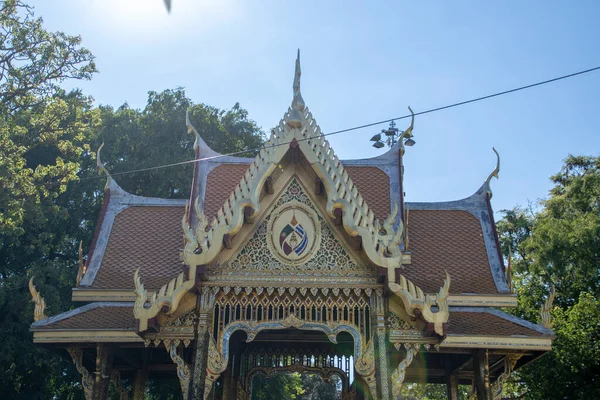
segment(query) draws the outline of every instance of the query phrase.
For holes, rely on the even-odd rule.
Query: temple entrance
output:
[[[332,343],[325,333],[314,331],[305,331],[293,328],[280,330],[266,330],[259,333],[253,341],[246,342],[247,336],[242,332],[236,332],[231,338],[232,372],[230,384],[236,383],[237,398],[254,399],[281,398],[287,393],[299,395],[306,394],[316,399],[319,392],[331,399],[356,399],[356,390],[354,364],[354,341],[350,333],[342,332],[336,336],[337,343]],[[226,389],[227,394],[232,392]]]

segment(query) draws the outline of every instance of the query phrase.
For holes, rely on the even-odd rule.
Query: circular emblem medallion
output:
[[[268,226],[268,232],[267,239],[269,248],[274,255],[283,262],[295,264],[306,261],[313,256],[320,244],[320,225],[317,217],[313,210],[302,203],[294,201],[287,204],[281,207],[272,214]]]

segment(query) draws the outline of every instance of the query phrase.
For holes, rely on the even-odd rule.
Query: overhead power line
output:
[[[459,102],[419,112],[414,113],[414,116],[423,115],[473,103],[504,95],[563,80],[595,71],[600,70],[600,66],[561,76],[531,84],[496,93]],[[249,149],[208,157],[155,166],[133,170],[111,173],[111,176],[116,176],[136,173],[171,167],[204,161],[225,157],[234,156],[252,151],[290,144],[290,142],[286,142],[273,145],[263,146],[253,149]],[[409,114],[401,116],[344,129],[322,134],[322,136],[330,136],[370,127],[398,120],[409,118],[413,114]],[[82,178],[79,180],[99,179],[103,177],[95,176],[93,177]],[[302,141],[317,138],[313,136],[301,139]]]

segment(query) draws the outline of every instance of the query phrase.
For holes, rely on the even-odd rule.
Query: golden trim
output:
[[[480,295],[457,294],[453,295],[449,295],[447,300],[448,306],[462,306],[460,307],[471,306],[496,307],[516,307],[518,304],[518,299],[516,294],[496,295],[486,295],[484,294]]]
[[[33,343],[91,343],[116,342],[139,343],[143,344],[144,340],[133,331],[119,330],[54,330],[50,331],[33,331]]]
[[[133,289],[129,290],[93,289],[72,288],[72,302],[104,302],[108,301],[119,302],[134,302],[137,297]],[[147,291],[150,298],[156,293],[153,291]]]
[[[526,350],[531,350],[546,351],[551,350],[552,344],[552,337],[530,337],[500,336],[476,336],[448,335],[440,345],[440,349],[455,348],[474,348],[497,349]]]

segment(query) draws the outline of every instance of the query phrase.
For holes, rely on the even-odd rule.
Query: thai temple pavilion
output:
[[[543,309],[540,326],[500,311],[518,304],[501,254],[491,206],[490,179],[498,174],[498,166],[473,196],[457,201],[426,203],[404,203],[403,172],[404,140],[412,137],[413,122],[389,151],[373,159],[339,160],[303,101],[300,91],[300,61],[296,60],[292,104],[255,158],[224,157],[210,149],[187,119],[188,132],[195,134],[195,164],[189,199],[179,200],[140,197],[126,192],[111,178],[98,157],[98,167],[107,175],[104,202],[92,244],[71,295],[76,309],[46,318],[42,296],[30,282],[35,309],[32,327],[34,342],[71,356],[81,376],[86,399],[106,399],[111,383],[124,398],[143,399],[147,380],[178,377],[184,399],[251,399],[253,376],[289,372],[303,372],[340,378],[342,399],[400,399],[403,383],[426,382],[446,385],[448,399],[458,399],[458,385],[472,385],[472,399],[500,399],[503,383],[512,372],[550,350],[553,337],[547,309]]]

